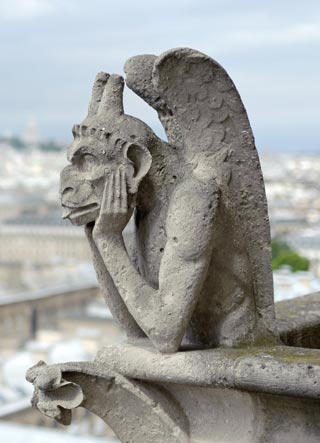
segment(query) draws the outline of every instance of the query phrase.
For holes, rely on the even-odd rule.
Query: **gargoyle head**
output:
[[[34,385],[34,394],[31,402],[33,407],[37,409],[45,415],[56,420],[60,423],[68,426],[71,422],[72,413],[71,410],[81,405],[85,398],[81,387],[75,383],[64,380],[61,369],[57,365],[47,366],[44,361],[40,361],[26,372],[26,379]]]
[[[96,78],[88,115],[82,123],[73,127],[74,140],[68,150],[68,159],[70,163],[61,171],[60,189],[62,205],[64,209],[63,217],[69,219],[74,225],[82,225],[96,220],[99,213],[105,183],[111,173],[121,166],[125,167],[127,180],[127,189],[129,196],[135,194],[141,181],[149,171],[152,159],[148,147],[156,137],[150,128],[139,120],[123,113],[123,78],[117,75],[109,75],[105,73],[99,73]]]

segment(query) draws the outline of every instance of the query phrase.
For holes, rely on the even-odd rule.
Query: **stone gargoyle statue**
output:
[[[155,355],[168,354],[178,355],[218,348],[237,348],[272,345],[279,343],[274,325],[274,310],[271,259],[270,230],[263,178],[251,128],[240,96],[226,71],[214,60],[195,50],[181,48],[170,50],[159,56],[143,55],[131,58],[125,63],[126,85],[156,110],[167,135],[168,142],[162,140],[141,120],[125,114],[123,104],[124,79],[120,76],[99,73],[95,81],[87,118],[73,128],[74,140],[68,150],[69,163],[61,173],[61,199],[65,217],[75,225],[83,225],[89,242],[99,283],[108,307],[125,332],[130,346],[136,346],[136,355],[141,347],[152,348]],[[70,416],[64,409],[81,405],[92,410],[110,424],[122,441],[190,442],[185,415],[174,412],[179,407],[167,389],[122,376],[113,366],[110,354],[101,352],[94,363],[74,363],[59,365],[52,370],[43,363],[29,371],[29,379],[36,387],[34,403],[43,412],[47,411],[61,421],[70,422]],[[132,216],[134,220],[134,243],[130,249],[125,245],[122,233]],[[139,418],[142,412],[158,418],[151,425],[141,427]],[[48,392],[57,389],[61,392],[60,407],[56,395],[53,407]],[[74,392],[71,403],[63,397],[65,390]],[[77,386],[82,386],[83,396],[77,391]],[[164,378],[170,383],[170,374]]]
[[[236,89],[228,75],[218,63],[197,51],[182,48],[171,50],[158,57],[151,55],[135,56],[125,64],[126,85],[156,110],[168,136],[168,143],[158,138],[145,123],[124,113],[123,104],[124,79],[119,75],[97,74],[88,115],[82,123],[73,127],[74,140],[68,151],[69,164],[61,173],[61,197],[66,216],[74,225],[85,225],[99,282],[109,308],[131,342],[146,337],[161,353],[177,352],[181,345],[196,348],[245,345],[272,339],[274,313],[269,220],[263,179],[251,129],[244,106]],[[133,214],[135,227],[133,253],[127,252],[121,233]]]

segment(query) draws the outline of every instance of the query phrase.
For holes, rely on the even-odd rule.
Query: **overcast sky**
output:
[[[8,130],[21,135],[31,117],[36,120],[42,136],[70,140],[70,127],[85,116],[93,79],[99,70],[121,74],[125,60],[132,55],[147,53],[157,54],[174,47],[185,46],[197,49],[213,57],[225,67],[234,81],[247,108],[259,149],[265,151],[280,150],[320,151],[320,0],[270,0],[266,1],[248,0],[113,0],[0,0],[0,40],[1,62],[0,105],[0,134]],[[159,125],[153,112],[131,93],[126,93],[126,111],[143,119],[159,133]]]

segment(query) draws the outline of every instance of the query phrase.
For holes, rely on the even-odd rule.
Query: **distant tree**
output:
[[[9,137],[1,136],[0,137],[0,142],[6,142],[9,144],[14,148],[18,150],[22,150],[26,148],[26,145],[22,139],[16,136]],[[44,141],[40,143],[39,148],[44,151],[51,151],[57,152],[61,151],[64,147],[53,140],[47,140],[49,141]]]
[[[8,141],[11,145],[12,146],[16,149],[20,150],[25,148],[25,144],[24,143],[20,138],[16,137],[11,137]]]
[[[61,145],[60,145],[55,142],[51,140],[43,142],[40,145],[40,149],[44,150],[45,151],[53,151],[58,152],[56,151],[61,151],[62,149]]]
[[[288,244],[282,241],[273,240],[272,243],[272,266],[273,270],[279,269],[281,267],[285,265],[290,266],[293,272],[302,271],[308,271],[310,266],[310,261],[306,257],[300,256],[297,252],[292,250]]]
[[[283,241],[277,240],[273,240],[271,245],[272,247],[272,259],[274,259],[284,252],[288,252],[292,250],[291,249],[287,243]]]

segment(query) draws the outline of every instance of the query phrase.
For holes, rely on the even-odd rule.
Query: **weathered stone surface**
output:
[[[158,382],[164,382],[188,385],[230,388],[256,392],[307,398],[313,398],[320,399],[320,350],[280,346],[262,348],[234,349],[219,348],[208,350],[181,352],[170,355],[163,355],[150,348],[139,348],[135,346],[123,344],[119,346],[110,346],[102,349],[98,354],[95,363],[99,366],[108,368],[130,378]]]
[[[320,363],[320,351],[303,350],[298,348],[278,347],[263,349],[259,348],[248,350],[224,349],[193,351],[164,355],[151,348],[140,348],[130,345],[104,347],[93,363],[70,363],[45,367],[47,380],[45,394],[55,397],[57,403],[61,399],[53,383],[47,383],[50,376],[59,372],[66,383],[81,387],[84,399],[80,406],[87,408],[107,422],[123,442],[149,442],[198,443],[202,442],[251,443],[261,442],[270,443],[299,443],[303,441],[314,443],[318,442],[320,431],[320,389],[319,385]],[[49,401],[42,411],[51,410],[53,402]]]
[[[71,409],[81,406],[91,411],[108,423],[122,442],[134,443],[149,442],[161,443],[165,441],[175,443],[190,443],[188,420],[180,405],[166,388],[128,379],[110,370],[105,371],[103,366],[87,362],[77,363],[70,363],[48,366],[41,362],[28,371],[27,379],[35,385],[33,404],[39,411],[63,424],[69,424],[71,419]],[[69,386],[69,393],[65,390]]]
[[[320,349],[320,293],[316,293],[277,303],[276,306],[277,328],[282,341],[289,346],[297,346],[307,348]]]
[[[163,353],[176,352],[182,344],[202,348],[275,342],[273,295],[270,248],[270,233],[265,192],[258,156],[248,118],[240,97],[229,76],[219,64],[205,55],[191,49],[182,48],[169,51],[159,56],[147,55],[134,57],[126,63],[127,85],[156,109],[168,135],[169,143],[160,140],[149,127],[139,120],[124,113],[122,96],[124,84],[122,76],[99,73],[96,79],[87,118],[73,129],[74,141],[68,151],[69,164],[61,173],[61,197],[66,216],[74,224],[85,225],[99,281],[110,309],[132,341],[145,336]],[[129,258],[121,234],[133,213],[135,221],[135,248],[133,256]]]
[[[272,282],[270,233],[266,198],[259,160],[247,115],[239,95],[229,76],[217,62],[194,50],[181,48],[171,50],[159,56],[145,55],[134,57],[126,63],[127,85],[156,110],[168,136],[169,143],[160,140],[146,124],[124,113],[123,98],[124,79],[120,76],[101,73],[96,77],[87,118],[73,129],[74,140],[68,151],[69,163],[61,173],[61,198],[66,217],[75,225],[84,225],[100,285],[109,308],[126,333],[128,343],[101,349],[93,363],[71,363],[49,366],[41,363],[29,371],[28,378],[35,386],[34,404],[40,411],[65,423],[70,421],[72,408],[82,406],[94,412],[111,426],[122,442],[135,443],[263,442],[267,443],[318,442],[320,433],[320,350],[280,346],[277,327],[286,344],[313,345],[317,340],[311,330],[319,331],[319,317],[308,311],[308,330],[295,313],[305,305],[292,301],[288,316],[288,304],[279,307],[279,320],[275,320]],[[122,232],[133,215],[135,223],[134,244],[131,252],[125,247]]]
[[[29,369],[26,376],[27,381],[33,384],[35,389],[32,401],[32,405],[45,415],[56,420],[62,424],[67,425],[71,424],[71,411],[82,404],[85,398],[81,387],[75,383],[69,382],[63,379],[62,372],[59,366],[47,366],[43,361],[39,361],[38,364]]]

